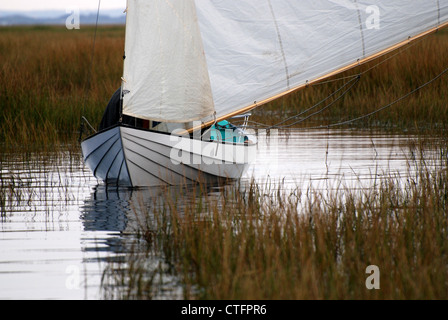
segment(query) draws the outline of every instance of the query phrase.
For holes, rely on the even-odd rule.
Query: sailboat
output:
[[[233,117],[247,117],[251,110],[290,93],[379,57],[448,25],[448,0],[389,0],[274,0],[127,0],[124,64],[121,87],[116,92],[112,121],[106,121],[99,131],[81,142],[84,161],[96,177],[107,183],[134,186],[174,185],[202,180],[239,179],[254,160],[257,146],[256,138],[246,132],[245,128],[232,125]]]

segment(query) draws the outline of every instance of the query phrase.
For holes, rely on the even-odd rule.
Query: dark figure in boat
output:
[[[121,87],[115,91],[110,100],[106,108],[99,126],[99,131],[106,129],[115,125],[120,122],[121,105],[120,93],[121,95]],[[129,116],[125,115],[122,115],[122,123],[128,125],[133,126],[139,128],[150,129],[150,121]],[[161,122],[151,121],[152,128],[158,125]]]

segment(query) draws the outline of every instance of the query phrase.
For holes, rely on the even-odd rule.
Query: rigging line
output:
[[[84,127],[84,123],[83,119],[85,111],[87,104],[88,96],[88,92],[90,87],[90,83],[91,79],[94,60],[95,46],[97,34],[98,25],[99,17],[100,10],[101,0],[98,0],[98,4],[95,28],[93,41],[92,48],[90,66],[88,70],[88,72],[84,95],[85,93],[84,101],[82,109],[81,124],[80,123],[79,137],[79,141],[81,141]]]
[[[426,39],[427,38],[422,37],[409,43],[408,45],[399,49],[392,55],[374,65],[361,73],[364,74],[376,68],[382,64],[390,60],[403,52],[408,50],[416,45],[422,41]]]
[[[311,84],[310,86],[316,86],[325,84],[340,81],[350,79],[356,78],[359,74],[363,74],[361,73],[359,73],[355,75],[341,77],[334,79],[323,81]]]
[[[356,78],[359,74],[363,75],[369,72],[395,57],[400,54],[401,54],[406,51],[413,47],[422,41],[426,39],[427,38],[420,38],[411,42],[407,45],[397,50],[391,55],[384,59],[385,60],[380,61],[371,67],[354,75],[342,77],[330,80],[323,81],[316,83],[312,84],[312,86],[316,86],[325,84],[338,81],[354,78]]]
[[[212,128],[215,124],[216,126],[217,121],[216,114],[216,110],[213,115],[214,117],[214,121],[212,125],[204,131],[201,135],[201,140],[203,136],[209,132],[207,131],[211,131]]]
[[[353,78],[328,96],[311,107],[303,111],[276,124],[267,127],[267,129],[283,127],[287,127],[291,125],[279,126],[282,124],[290,120],[298,117],[312,110],[332,97],[342,90],[352,82],[354,81],[354,82],[347,90],[342,93],[342,95],[335,100],[326,107],[323,108],[326,109],[337,101],[351,89],[360,79],[360,74],[357,75],[357,76]],[[316,113],[313,113],[313,114],[305,118],[306,119],[316,114]],[[316,112],[318,113],[322,111],[324,109],[320,109],[322,110]]]
[[[255,129],[261,127],[267,127],[271,126],[263,123],[262,123],[250,120],[247,121],[248,125],[247,128],[253,128]],[[253,124],[254,125],[249,125],[249,124]],[[242,122],[241,120],[240,122]]]
[[[360,76],[359,76],[355,79],[356,81],[355,82],[351,84],[349,88],[346,89],[343,93],[330,103],[326,106],[319,110],[311,114],[304,118],[292,123],[287,125],[281,126],[278,128],[287,128],[299,123],[303,122],[316,115],[324,111],[341,99],[346,94],[359,82],[360,78]]]
[[[366,118],[375,114],[385,109],[390,107],[395,104],[403,100],[427,86],[434,82],[440,78],[445,74],[448,72],[448,68],[444,70],[435,77],[427,82],[421,85],[415,89],[411,91],[405,95],[386,105],[374,111],[362,116],[356,118],[341,122],[328,125],[314,127],[304,128],[302,129],[316,129],[334,127],[352,123],[353,122]]]
[[[376,110],[362,116],[352,119],[332,124],[326,125],[316,126],[312,127],[298,128],[295,130],[300,130],[319,129],[340,126],[348,124],[364,119],[382,111],[405,99],[411,95],[431,84],[440,78],[448,72],[448,68],[447,68],[430,80],[411,91],[405,95],[382,107]],[[262,126],[266,126],[268,125],[258,123],[251,121],[251,122]],[[285,128],[288,126],[280,127],[281,128]],[[267,128],[268,129],[272,128],[272,126]],[[253,128],[258,128],[254,126]]]

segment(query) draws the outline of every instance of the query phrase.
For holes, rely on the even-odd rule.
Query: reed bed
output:
[[[81,115],[85,116],[96,127],[113,92],[119,87],[123,68],[124,26],[99,26],[94,51],[93,64],[92,57],[94,27],[84,27],[79,30],[68,30],[63,27],[34,26],[30,27],[0,27],[0,54],[2,61],[0,68],[0,138],[4,145],[43,146],[62,142],[76,145]],[[320,84],[309,87],[254,110],[252,119],[255,123],[274,124],[307,109],[332,93],[348,81],[346,77],[363,72],[360,82],[328,109],[292,127],[305,127],[333,123],[358,117],[367,114],[407,93],[436,75],[447,67],[443,58],[448,47],[448,30],[441,31],[402,49],[373,62],[334,77]],[[407,129],[411,128],[444,130],[448,122],[447,97],[447,78],[443,77],[436,82],[394,106],[365,119],[351,124],[356,126]],[[298,121],[309,114],[293,119]],[[321,109],[325,103],[312,111]]]
[[[378,181],[372,188],[357,190],[342,187],[330,192],[310,190],[304,194],[299,190],[284,190],[281,185],[262,185],[251,183],[245,186],[229,186],[216,193],[199,184],[193,192],[202,196],[167,196],[162,203],[141,204],[133,208],[138,218],[139,251],[130,251],[126,259],[128,269],[112,266],[105,271],[104,282],[108,284],[107,296],[123,299],[154,299],[158,298],[203,299],[442,299],[448,298],[448,169],[447,147],[445,142],[432,160],[410,160],[409,165],[414,173],[407,180],[392,174]],[[366,270],[371,264],[379,268],[379,289],[366,288],[369,275]],[[168,276],[173,292],[164,291]],[[119,283],[120,290],[114,292],[112,283]],[[142,242],[148,245],[142,251]]]
[[[60,27],[0,27],[0,55],[2,59],[0,70],[0,137],[4,144],[28,146],[39,144],[39,146],[52,145],[63,142],[74,145],[78,137],[81,115],[85,115],[90,121],[97,124],[110,97],[120,84],[124,43],[124,28],[112,26],[98,29],[93,64],[92,55],[94,27],[86,27],[75,31]]]

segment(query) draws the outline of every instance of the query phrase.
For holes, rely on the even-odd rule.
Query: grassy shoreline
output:
[[[111,95],[120,85],[124,32],[123,27],[100,27],[98,31],[92,74],[90,81],[88,79],[91,63],[94,28],[89,27],[74,31],[59,27],[2,27],[0,31],[0,54],[4,57],[0,75],[1,100],[0,133],[3,142],[8,145],[29,145],[38,144],[42,146],[60,143],[76,143],[81,118],[83,114],[94,123],[98,122]]]
[[[88,81],[91,63],[94,27],[85,27],[79,30],[68,30],[63,27],[0,27],[0,53],[2,60],[0,71],[0,137],[5,145],[45,145],[63,142],[76,144],[82,114],[94,125],[98,124],[111,94],[119,87],[123,65],[122,58],[124,47],[124,26],[99,26],[97,36],[91,77]],[[448,46],[448,30],[441,31],[402,49],[400,54],[393,53],[316,85],[308,87],[254,110],[251,120],[265,124],[274,124],[311,107],[341,87],[347,80],[337,80],[362,72],[366,72],[356,86],[330,108],[293,127],[306,127],[339,122],[367,114],[391,102],[429,80],[446,68],[445,62],[442,58]],[[362,129],[371,127],[400,130],[424,130],[445,133],[448,120],[447,91],[448,77],[444,77],[404,101],[367,119],[351,124]],[[313,113],[326,105],[322,103]],[[380,62],[379,66],[368,70]]]

